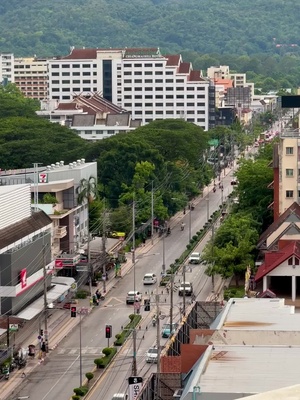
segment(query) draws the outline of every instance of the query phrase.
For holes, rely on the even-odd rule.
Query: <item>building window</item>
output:
[[[53,87],[52,92],[59,92],[59,88],[54,88]]]
[[[126,95],[125,94],[124,99],[130,99],[133,97],[130,95]]]
[[[166,103],[166,107],[173,107],[173,103]]]
[[[163,79],[155,79],[155,83],[163,83]]]
[[[132,66],[132,64],[124,64],[123,67],[126,68],[131,68]]]
[[[152,63],[146,63],[143,65],[147,68],[152,68]]]
[[[156,95],[155,98],[158,99],[163,99],[163,95]]]
[[[154,89],[151,87],[145,87],[145,89],[143,90],[147,91],[151,91]],[[162,88],[161,87],[161,89],[162,89]]]
[[[84,76],[90,76],[91,75],[90,71],[86,71],[81,74]]]
[[[131,87],[126,87],[125,86],[124,91],[131,91]]]
[[[286,193],[286,198],[293,198],[293,190],[287,190]]]
[[[142,91],[142,88],[140,87],[135,87],[134,90],[137,91]],[[152,89],[151,87],[150,89]],[[148,89],[149,89],[149,88],[148,87]]]
[[[145,79],[145,83],[151,83],[152,85],[153,81],[152,79],[151,79]]]
[[[172,99],[175,97],[172,95],[166,95],[166,99]]]
[[[188,100],[189,99],[194,99],[194,95],[192,94],[193,95],[188,95],[186,96]]]
[[[189,86],[187,87],[187,91],[194,91],[195,88],[192,86],[193,87]]]
[[[197,122],[205,122],[205,118],[199,118],[198,117]]]
[[[91,91],[91,88],[83,88],[84,93],[85,92],[87,92]]]
[[[155,75],[163,75],[163,71],[155,71]]]
[[[58,72],[54,72],[53,71],[52,76],[59,76],[59,73]]]
[[[142,99],[142,95],[135,95],[134,98],[137,99]]]
[[[135,115],[142,115],[142,111],[135,111],[135,113],[134,111]]]
[[[205,105],[205,103],[197,103],[197,106],[200,107],[204,107]]]
[[[132,80],[130,79],[124,79],[124,83],[129,84],[133,83],[132,82]]]
[[[62,68],[70,68],[70,65],[68,64],[62,64]]]
[[[176,83],[184,83],[184,79],[176,79]]]
[[[293,257],[290,257],[288,260],[288,265],[293,265]]]
[[[75,92],[80,92],[80,88],[76,87],[74,87],[73,90]]]
[[[206,89],[203,87],[197,87],[197,90],[199,91],[203,91]]]
[[[184,105],[184,103],[177,103],[176,106],[179,107],[183,107]]]
[[[157,110],[156,113],[156,115],[163,115],[163,111],[159,110]]]
[[[173,71],[166,71],[166,75],[173,75]]]
[[[65,100],[70,100],[70,96],[62,96],[62,99]]]
[[[135,103],[134,106],[137,107],[142,107],[142,103]]]
[[[124,71],[124,75],[132,75],[132,72],[130,71]]]
[[[158,91],[163,91],[163,87],[155,87],[155,90]]]
[[[163,67],[163,64],[161,63],[155,63],[155,67],[158,68]]]
[[[294,259],[294,265],[299,265],[300,264],[300,260],[296,257]]]
[[[59,68],[59,65],[55,64],[52,64],[52,68]]]
[[[155,106],[158,107],[163,107],[163,103],[155,103]]]
[[[62,80],[62,84],[70,84],[70,80]]]
[[[153,111],[145,111],[146,116],[147,115],[149,115],[153,114]]]
[[[62,72],[62,76],[70,76],[70,72]]]
[[[145,95],[145,99],[153,99],[153,95]]]
[[[166,91],[173,91],[174,89],[174,87],[166,87]]]
[[[153,75],[153,72],[151,71],[145,71],[145,75]]]
[[[134,71],[134,75],[142,75],[142,71]]]
[[[136,79],[135,78],[134,83],[142,83],[142,79]]]
[[[142,66],[142,64],[134,64],[134,67],[137,68],[141,68]]]
[[[73,80],[72,83],[75,84],[80,84],[80,80]]]
[[[62,92],[70,92],[70,88],[62,88]]]
[[[179,99],[183,99],[184,97],[184,95],[176,95],[176,98]]]
[[[167,110],[166,113],[168,115],[173,115],[173,111],[171,111]]]
[[[133,105],[130,103],[126,103],[125,102],[124,107],[130,107]]]
[[[174,80],[172,79],[166,79],[166,83],[174,83]]]
[[[59,84],[59,80],[52,80],[52,84]],[[25,84],[24,82],[23,84]]]
[[[286,176],[289,177],[293,177],[293,169],[286,169]]]
[[[83,80],[83,84],[89,84],[92,82],[89,80]]]
[[[153,107],[153,103],[145,103],[145,107]]]
[[[83,64],[82,67],[85,68],[90,68],[90,64]]]
[[[200,99],[200,98],[203,99],[205,98],[205,95],[197,95],[197,98]]]
[[[286,155],[293,155],[293,147],[286,147]]]
[[[189,107],[192,107],[196,104],[194,103],[189,103],[191,102],[187,103],[188,108]]]
[[[73,64],[72,67],[75,68],[80,68],[80,64]]]
[[[189,115],[194,114],[194,111],[193,110],[189,110],[188,109],[187,114],[191,114]]]

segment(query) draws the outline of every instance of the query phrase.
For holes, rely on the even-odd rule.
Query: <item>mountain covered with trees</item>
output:
[[[297,52],[300,45],[300,26],[297,19],[300,14],[300,3],[294,0],[274,0],[270,1],[260,0],[135,0],[54,0],[50,2],[45,0],[12,0],[0,2],[0,52],[14,52],[16,56],[34,55],[49,56],[69,53],[70,46],[103,47],[118,47],[159,46],[163,52],[178,52],[186,50],[202,53],[233,54],[278,53]]]

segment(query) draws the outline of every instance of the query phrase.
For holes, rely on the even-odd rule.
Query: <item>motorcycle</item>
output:
[[[185,226],[185,224],[181,224],[181,231],[183,231]]]
[[[155,327],[156,325],[156,317],[153,317],[152,322],[152,326]]]

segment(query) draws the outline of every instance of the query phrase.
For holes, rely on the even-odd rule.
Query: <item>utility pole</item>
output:
[[[151,198],[151,244],[153,245],[154,228],[153,224],[154,220],[154,194],[153,185],[153,181],[152,181]]]
[[[194,204],[190,203],[190,207],[188,208],[190,208],[189,217],[189,243],[191,240],[191,223],[192,221],[191,216],[193,205]]]
[[[132,211],[132,224],[133,228],[132,249],[132,253],[133,273],[133,284],[134,288],[133,289],[135,293],[136,289],[136,273],[135,268],[136,264],[135,253],[135,199],[133,196]],[[134,326],[133,333],[133,353],[132,372],[132,376],[137,376],[137,334],[136,329]],[[136,309],[135,298],[134,301],[134,314],[136,314]]]
[[[104,209],[103,210],[103,225],[102,242],[102,246],[103,264],[103,273],[102,277],[103,283],[103,292],[105,295],[106,291],[106,248],[106,210],[105,197],[103,200]]]
[[[184,317],[186,314],[186,297],[185,286],[183,286],[183,306],[182,313]],[[184,263],[183,268],[183,281],[185,284],[186,274],[186,266]]]
[[[212,259],[214,255],[214,224],[212,221]],[[214,271],[212,271],[212,292],[215,293],[215,280]],[[214,260],[213,262],[213,268],[214,266]]]
[[[80,309],[79,311],[79,315],[80,319],[79,326],[79,337],[80,355],[80,360],[79,358],[80,364],[80,387],[82,387],[82,313]]]
[[[207,223],[209,220],[209,199],[210,201],[209,196],[209,190],[208,193],[206,200],[207,202]]]
[[[89,283],[90,296],[92,299],[92,285],[93,267],[91,261],[90,243],[90,239],[89,222],[89,215],[88,217],[88,228],[87,226],[88,234],[87,251],[88,265]]]
[[[173,303],[174,285],[174,275],[172,271],[171,278],[170,296],[170,332],[172,332],[173,318]]]
[[[160,356],[161,352],[160,339],[160,317],[159,298],[159,294],[156,294],[155,299],[156,297],[156,324],[157,330],[156,334],[157,338],[156,337],[157,343],[157,348],[158,352],[157,361],[157,376],[156,374],[157,382],[156,388],[157,390],[157,398],[160,399]]]
[[[163,256],[162,271],[162,276],[165,276],[166,269],[165,266],[166,268],[165,255],[165,238],[166,234],[167,233],[163,232],[163,242],[162,240],[163,248]]]
[[[46,352],[50,351],[49,350],[49,346],[48,327],[48,320],[47,322],[48,314],[47,294],[47,280],[46,261],[46,246],[44,243],[43,248],[43,279],[44,291],[43,295],[44,299],[44,332],[45,344]]]

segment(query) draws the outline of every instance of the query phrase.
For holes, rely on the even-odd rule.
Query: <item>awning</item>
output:
[[[23,318],[21,319],[29,320],[33,319],[33,318],[44,310],[44,298],[42,295],[41,297],[32,303],[18,314],[17,315],[18,318]],[[70,286],[65,284],[64,285],[56,284],[55,286],[50,289],[47,293],[47,304],[50,304],[59,299],[62,295],[66,295],[69,291],[70,290]]]

